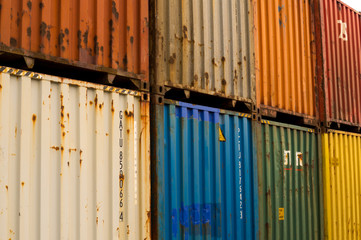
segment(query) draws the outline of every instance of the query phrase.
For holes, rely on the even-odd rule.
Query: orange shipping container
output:
[[[148,81],[148,0],[133,1],[121,0],[0,0],[0,51],[15,54],[22,55],[38,59],[76,66],[98,71],[104,71],[120,76]]]
[[[314,18],[312,8],[313,0],[309,1],[267,0],[269,1],[256,0],[254,10],[255,22],[256,82],[257,104],[263,113],[279,112],[283,112],[295,115],[306,116],[306,119],[317,119],[316,109],[315,84],[315,67],[314,32],[313,26]]]

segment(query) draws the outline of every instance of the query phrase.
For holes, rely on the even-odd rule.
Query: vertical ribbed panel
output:
[[[150,239],[150,206],[149,143],[149,103],[141,102],[139,94],[132,91],[132,95],[117,93],[125,90],[44,75],[41,80],[1,73],[0,78],[0,239],[95,239]]]
[[[151,4],[154,9],[154,49],[152,57],[154,61],[154,73],[153,80],[155,84],[189,89],[200,92],[238,99],[251,99],[255,102],[254,69],[253,16],[251,0],[217,0],[213,1],[203,0],[196,1],[184,0],[152,0]]]
[[[325,239],[360,239],[361,234],[360,229],[361,220],[360,219],[361,215],[360,208],[361,201],[360,176],[361,166],[360,162],[361,156],[361,135],[337,131],[331,131],[322,135],[324,162],[324,191],[325,221]]]
[[[265,121],[257,126],[257,152],[258,170],[260,239],[322,239],[323,234],[322,211],[322,180],[319,173],[320,169],[319,148],[318,137],[314,130],[278,123]]]
[[[322,0],[319,4],[319,9],[317,12],[320,16],[317,25],[321,26],[320,31],[320,39],[317,40],[320,52],[318,63],[320,84],[323,88],[320,93],[321,120],[328,122],[345,122],[361,126],[361,86],[360,82],[361,74],[361,22],[359,13],[340,1],[336,0]]]
[[[255,60],[257,95],[257,104],[268,107],[281,109],[288,112],[308,115],[316,117],[315,81],[315,50],[312,44],[314,41],[314,32],[313,27],[314,19],[312,7],[313,1],[263,0],[256,0],[254,4],[255,34],[255,44],[256,62]]]
[[[157,141],[156,158],[152,161],[156,165],[154,175],[154,192],[156,200],[153,206],[154,215],[153,224],[154,228],[153,239],[254,239],[258,231],[257,214],[257,186],[253,179],[256,166],[253,160],[253,150],[251,120],[235,113],[221,111],[217,109],[178,102],[174,103],[167,102],[164,106],[156,106],[159,121],[154,123],[158,129],[158,134],[153,141]]]
[[[148,27],[149,23],[148,16],[148,0],[127,1],[123,0],[5,0],[0,2],[0,41],[7,50],[18,53],[24,51],[26,55],[33,53],[35,57],[58,59],[63,63],[70,63],[79,62],[84,65],[94,64],[99,66],[122,70],[133,74],[144,74],[144,80],[148,81],[149,64],[148,35]]]

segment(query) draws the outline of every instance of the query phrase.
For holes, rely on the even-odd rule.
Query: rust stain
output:
[[[25,183],[23,182],[21,182],[22,187],[24,187]]]
[[[113,115],[115,110],[114,107],[114,101],[112,99],[111,106],[111,111]]]
[[[109,136],[109,133],[104,134],[107,136]]]
[[[127,225],[127,235],[131,234],[130,233],[129,225]]]
[[[17,136],[17,127],[15,127],[15,139]]]
[[[88,103],[91,105],[94,103],[91,101]]]
[[[33,113],[32,120],[34,124],[36,121],[37,116],[34,114]]]
[[[8,185],[5,185],[6,190],[8,191]]]
[[[96,224],[98,224],[98,217],[96,217]]]
[[[82,161],[84,160],[80,159],[79,162],[81,168],[82,165]]]
[[[126,117],[129,117],[134,116],[133,112],[131,111],[127,111],[126,109],[125,113]]]
[[[77,149],[75,148],[69,148],[69,153],[71,153],[73,151],[77,151]]]
[[[94,101],[94,102],[97,107],[98,101],[98,96],[96,94]]]
[[[59,149],[59,147],[52,146],[52,147],[49,148],[56,150],[57,152]]]

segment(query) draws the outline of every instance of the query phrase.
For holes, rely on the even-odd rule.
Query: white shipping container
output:
[[[60,78],[46,75],[40,75],[0,66],[0,239],[45,239],[150,239],[150,188],[149,123],[149,104],[139,92],[108,87],[101,85]]]

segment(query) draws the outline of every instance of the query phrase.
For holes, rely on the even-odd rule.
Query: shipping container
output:
[[[4,67],[0,67],[1,72],[0,77],[0,239],[140,239],[150,239],[150,164],[149,133],[149,102],[145,102],[138,92],[114,88],[50,76],[31,73]]]
[[[259,223],[260,239],[323,239],[322,177],[320,155],[321,153],[319,137],[315,130],[291,125],[262,120],[262,122],[255,127],[255,135],[257,152],[259,205]]]
[[[317,70],[319,86],[320,118],[326,127],[330,127],[331,123],[338,123],[361,126],[361,86],[360,82],[361,78],[361,21],[359,13],[340,1],[336,0],[322,0],[315,4],[315,11],[317,14],[316,22],[317,34]]]
[[[258,228],[258,215],[257,185],[253,177],[256,172],[256,163],[254,159],[252,133],[250,114],[236,113],[208,107],[179,102],[166,101],[163,105],[153,101],[151,115],[152,123],[152,139],[151,143],[152,155],[152,239],[256,239]]]
[[[324,185],[325,239],[361,239],[360,227],[361,223],[361,187],[360,183],[361,169],[361,135],[339,131],[330,130],[322,135],[323,151],[323,169]]]
[[[317,118],[315,89],[316,85],[315,71],[316,59],[314,40],[315,41],[313,8],[314,0],[306,1],[270,0],[267,1],[259,0],[254,1],[255,41],[255,63],[257,105],[261,110],[261,114],[269,114],[275,116],[277,112],[281,112],[294,115],[304,116],[310,119]]]
[[[138,79],[148,82],[149,69],[148,18],[148,0],[135,1],[115,0],[14,0],[0,1],[0,51],[64,64],[100,71],[106,71],[116,75]]]
[[[187,1],[177,0],[171,1],[165,0],[150,0],[152,22],[151,67],[151,81],[153,92],[164,95],[164,87],[172,89],[181,89],[243,101],[255,101],[254,68],[253,14],[252,9],[252,0],[246,0]]]

